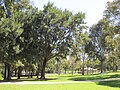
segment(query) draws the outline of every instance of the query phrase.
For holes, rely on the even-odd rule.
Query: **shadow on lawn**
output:
[[[107,86],[120,88],[120,80],[114,80],[110,81],[104,81],[98,82],[95,84]]]
[[[22,79],[17,79],[5,80],[0,80],[0,84],[2,82],[17,82],[30,81],[45,81],[56,80],[58,78],[51,78],[41,79],[29,78],[26,78]]]
[[[77,81],[81,81],[94,80],[100,80],[105,79],[116,78],[120,78],[120,74],[116,74],[114,75],[100,75],[96,76],[92,75],[94,76],[90,75],[92,76],[87,76],[75,77],[70,78],[69,80]]]

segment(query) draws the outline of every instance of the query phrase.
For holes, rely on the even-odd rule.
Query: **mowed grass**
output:
[[[58,81],[56,82],[61,81],[81,81],[94,80],[98,80],[107,79],[116,78],[120,78],[120,72],[117,72],[113,73],[106,73],[100,74],[88,75],[84,75],[84,76],[79,74],[71,75],[70,74],[68,75],[62,74],[64,75],[48,75],[46,76],[49,82],[50,81]],[[47,80],[46,79],[46,81],[47,81]]]
[[[24,77],[19,80],[15,79],[15,76],[14,79],[11,81],[16,82],[23,82],[27,83],[26,81],[34,82],[38,81],[36,82],[44,82],[42,81],[47,82],[66,82],[73,81],[73,84],[44,84],[44,85],[42,84],[0,84],[0,90],[120,90],[120,80],[103,81],[97,82],[99,81],[95,82],[91,81],[92,82],[84,82],[74,83],[75,81],[79,81],[96,80],[116,78],[120,78],[120,72],[115,72],[117,73],[106,73],[102,74],[88,75],[83,76],[79,74],[76,74],[72,76],[71,74],[67,75],[63,74],[61,75],[47,74],[46,77],[48,79],[44,80],[36,79],[36,77],[32,78],[33,79],[29,79],[25,77]],[[1,82],[3,82],[2,80]]]
[[[0,90],[120,90],[120,88],[118,87],[113,87],[101,85],[97,84],[99,83],[91,82],[83,82],[85,83],[73,84],[57,84],[43,85],[38,84],[34,85],[22,85],[24,84],[18,85],[8,85],[10,84],[4,85],[0,85]]]
[[[35,81],[40,82],[42,81],[47,82],[60,82],[75,81],[80,81],[95,80],[109,79],[114,78],[120,78],[120,72],[113,72],[115,73],[111,72],[113,73],[106,73],[100,74],[88,75],[84,75],[84,76],[80,74],[73,74],[75,75],[67,74],[63,74],[59,75],[55,74],[46,74],[46,79],[44,80],[37,79],[35,75],[33,78],[21,77],[22,78],[18,80],[17,77],[13,77],[11,81],[13,82],[26,81],[33,81],[37,82]]]

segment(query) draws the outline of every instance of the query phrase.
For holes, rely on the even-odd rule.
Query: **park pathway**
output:
[[[72,81],[58,82],[52,82],[38,81],[26,81],[12,82],[0,82],[0,86],[2,84],[65,84],[78,83],[83,83],[94,82],[107,81],[116,80],[120,80],[120,78],[112,78],[110,79],[97,80],[93,80],[81,81]]]

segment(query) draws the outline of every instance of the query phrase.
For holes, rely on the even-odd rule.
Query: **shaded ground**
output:
[[[12,80],[2,80],[0,81],[0,85],[1,83],[23,83],[24,84],[24,83],[28,83],[29,84],[30,83],[42,84],[42,83],[45,83],[46,84],[47,83],[47,84],[53,83],[54,84],[54,83],[80,83],[80,82],[99,82],[99,83],[97,83],[98,85],[104,85],[105,84],[107,86],[107,84],[105,84],[106,83],[106,81],[111,81],[111,80],[114,81],[115,80],[116,81],[116,85],[120,86],[119,84],[119,81],[120,81],[120,74],[119,73],[111,73],[109,74],[109,73],[108,74],[95,74],[95,75],[85,75],[83,76],[78,74],[77,75],[74,75],[73,76],[68,74],[68,75],[66,75],[64,74],[64,75],[54,75],[52,74],[52,75],[49,74],[46,76],[48,78],[44,80],[41,80],[41,79],[36,79],[36,77],[33,77],[33,78],[21,77],[21,79],[16,79],[17,77],[13,77]],[[110,82],[109,84],[112,85],[113,84],[113,82]],[[117,82],[116,80],[118,80]],[[110,83],[112,83],[112,84],[110,84]],[[109,86],[109,85],[108,86]],[[114,86],[114,85],[113,86]]]
[[[75,77],[70,78],[69,80],[76,81],[80,81],[93,80],[98,80],[107,79],[116,78],[120,78],[120,74],[115,74],[113,75],[104,75],[92,76],[87,76]]]
[[[30,78],[23,78],[21,79],[17,79],[5,80],[0,80],[0,83],[5,82],[32,82],[43,81],[47,81],[56,80],[58,78],[47,78],[43,80],[42,79]]]
[[[98,80],[94,80],[80,81],[73,81],[59,82],[44,82],[46,81],[41,82],[29,81],[10,81],[8,82],[9,81],[5,82],[0,82],[0,84],[63,84],[76,83],[83,83],[94,82],[99,85],[102,85],[114,87],[120,87],[120,78],[113,78],[111,79]]]
[[[96,84],[101,85],[107,86],[120,88],[120,80],[113,80],[109,81],[101,81]]]

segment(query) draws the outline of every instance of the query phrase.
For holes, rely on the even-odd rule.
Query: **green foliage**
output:
[[[118,26],[119,29],[120,23],[119,19],[120,20],[119,12],[120,14],[120,1],[118,0],[113,0],[113,2],[108,2],[106,7],[107,7],[104,13],[105,15],[105,16],[110,23],[116,26]],[[119,30],[116,30],[116,32],[119,32]]]
[[[48,61],[48,63],[46,67],[46,72],[51,73],[55,73],[56,69],[56,61],[54,57],[52,60]]]
[[[88,28],[84,25],[85,13],[79,12],[75,14],[68,10],[62,10],[54,6],[54,4],[49,2],[45,5],[44,4],[43,10],[38,10],[38,9],[31,6],[30,0],[4,0],[3,5],[4,3],[4,9],[2,3],[0,6],[0,62],[10,65],[13,68],[21,66],[30,71],[36,71],[41,70],[41,77],[45,78],[45,67],[47,72],[52,72],[64,70],[70,70],[71,66],[73,71],[81,68],[82,67],[83,72],[85,63],[89,68],[91,63],[88,61],[84,62],[86,58],[87,57],[95,62],[93,64],[94,68],[98,68],[99,61],[96,60],[99,59],[101,63],[101,70],[103,69],[102,66],[105,68],[112,68],[117,70],[119,68],[120,64],[120,41],[119,28],[120,24],[119,19],[120,19],[119,14],[119,4],[119,0],[115,0],[112,2],[108,2],[105,10],[103,19],[102,19],[96,24],[91,27],[89,33],[86,31],[83,31],[87,29]],[[70,61],[65,60],[67,55],[72,55],[70,56],[74,58]],[[56,60],[53,58],[55,58],[59,59],[59,63],[56,63]],[[83,65],[81,66],[82,61],[78,61],[81,59],[83,61]]]

